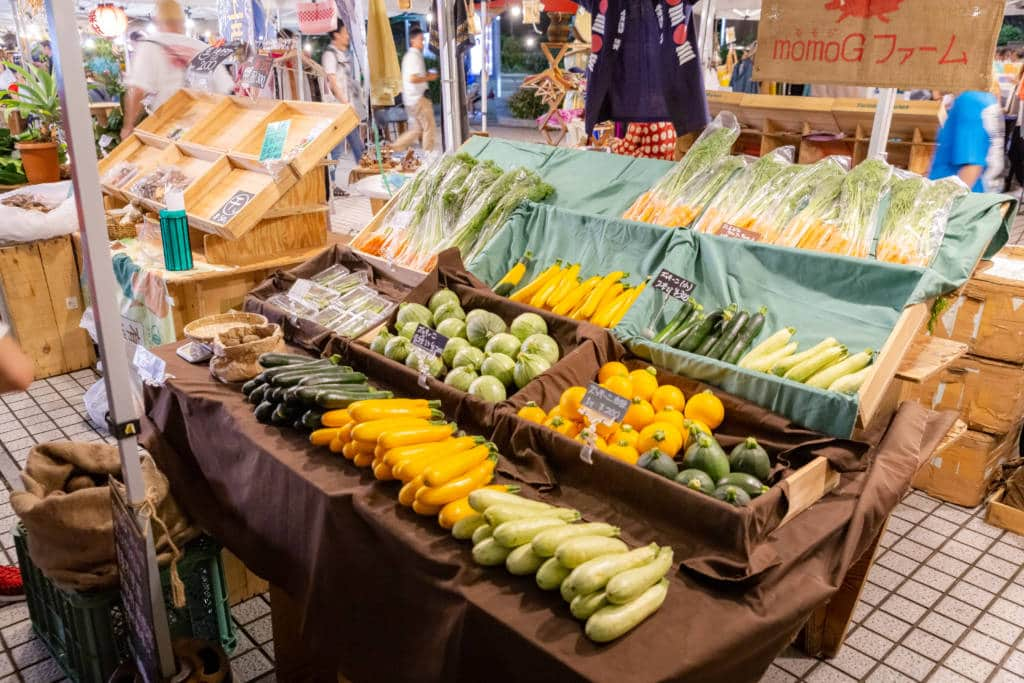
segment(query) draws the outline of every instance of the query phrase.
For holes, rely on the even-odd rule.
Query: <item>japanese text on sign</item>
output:
[[[721,236],[730,237],[730,238],[756,242],[761,241],[761,234],[755,231],[751,231],[728,223],[725,223],[717,229],[715,234]]]
[[[591,383],[588,388],[581,402],[581,408],[608,422],[621,422],[630,406],[630,400],[595,383]]]
[[[796,80],[800,82],[906,88],[915,87],[946,90],[987,89],[991,78],[991,60],[1004,9],[1002,0],[942,0],[942,21],[935,21],[936,3],[925,0],[764,0],[758,36],[759,47],[755,60],[754,81]]]
[[[423,324],[419,324],[414,333],[411,341],[411,345],[423,351],[428,355],[435,358],[441,355],[448,341],[448,338]]]
[[[688,301],[696,286],[695,283],[689,281],[663,268],[659,273],[652,286],[655,290],[660,291],[668,296],[684,302]]]

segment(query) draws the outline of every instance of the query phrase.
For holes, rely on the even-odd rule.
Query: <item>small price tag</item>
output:
[[[755,231],[748,230],[728,223],[723,223],[717,230],[715,234],[721,236],[748,241],[756,242],[760,242],[762,238],[761,234]]]
[[[291,121],[287,119],[286,120],[269,123],[266,128],[260,152],[259,161],[275,160],[281,158],[289,130]]]
[[[297,279],[286,295],[291,299],[298,301],[302,301],[308,294],[315,283],[313,281],[306,279]]]
[[[654,289],[662,292],[668,296],[684,302],[688,301],[693,291],[695,290],[696,284],[663,268],[654,281],[652,286]]]
[[[606,423],[621,422],[630,406],[630,400],[595,383],[591,383],[588,388],[581,402],[581,407],[591,416],[593,421]]]
[[[414,333],[411,342],[413,346],[421,350],[429,357],[433,358],[440,357],[448,341],[447,337],[420,323]]]

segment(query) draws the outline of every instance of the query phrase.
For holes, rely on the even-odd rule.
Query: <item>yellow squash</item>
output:
[[[604,298],[608,291],[620,280],[621,280],[629,275],[622,271],[615,271],[606,275],[585,300],[582,306],[570,316],[576,319],[589,319],[596,313],[598,306]]]
[[[415,499],[426,505],[443,505],[468,495],[474,491],[488,484],[492,477],[498,458],[490,458],[479,464],[461,476],[439,487],[424,487],[416,491]]]
[[[399,493],[398,500],[399,504],[407,507],[411,506],[416,499],[417,492],[423,487],[423,478],[420,476],[414,478],[405,484],[401,489]]]
[[[561,259],[557,261],[540,274],[524,287],[512,294],[509,298],[514,301],[525,303],[552,279],[561,273],[563,269]]]
[[[352,421],[349,411],[345,408],[340,410],[334,410],[326,412],[321,416],[321,423],[323,427],[343,427],[347,424]]]
[[[314,446],[329,446],[331,443],[337,436],[340,431],[340,428],[322,428],[312,432],[310,436],[310,443]]]
[[[383,434],[379,440],[386,450],[401,446],[422,443],[441,441],[450,437],[455,430],[455,424],[446,424],[444,425],[432,425],[423,427],[400,429]]]
[[[430,405],[425,399],[419,400],[415,403],[410,403],[406,400],[396,399],[383,399],[354,402],[346,411],[353,420],[362,423],[376,420],[402,418],[413,418],[430,419],[434,414]]]
[[[594,276],[589,278],[573,289],[552,308],[552,312],[556,314],[565,316],[569,315],[602,280],[601,276]]]
[[[425,484],[432,487],[438,487],[465,473],[486,459],[490,455],[491,449],[489,445],[485,444],[474,448],[434,462],[425,469],[423,473]]]
[[[352,438],[359,441],[376,444],[380,436],[386,432],[391,432],[413,427],[423,427],[431,425],[428,421],[420,418],[393,418],[375,420],[368,422],[360,422],[352,428]]]

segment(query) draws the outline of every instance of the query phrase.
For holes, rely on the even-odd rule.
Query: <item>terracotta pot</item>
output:
[[[60,170],[56,142],[36,142],[32,143],[16,143],[15,147],[20,151],[25,173],[30,184],[54,182],[60,180]]]

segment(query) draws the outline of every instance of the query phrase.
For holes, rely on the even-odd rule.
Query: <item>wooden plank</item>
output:
[[[859,391],[859,422],[861,426],[869,425],[883,402],[887,390],[894,379],[895,374],[918,332],[930,315],[930,302],[916,304],[906,308],[896,324],[891,334],[873,363],[873,369]]]
[[[915,130],[919,131],[925,140],[932,141],[936,139],[938,129],[945,118],[945,111],[940,102],[900,100],[896,103],[889,137],[913,141]],[[832,112],[840,130],[848,135],[854,135],[859,127],[866,132],[871,130],[878,99],[836,98],[832,105]]]
[[[819,456],[785,479],[788,486],[787,495],[789,506],[786,515],[779,524],[780,528],[816,502],[838,485],[840,477],[839,473],[833,469],[826,458]]]
[[[175,93],[155,111],[144,119],[135,129],[169,139],[176,130],[180,129],[185,132],[199,124],[221,104],[223,97],[193,90],[181,89]]]
[[[78,268],[71,239],[66,236],[37,242],[57,331],[60,340],[64,371],[68,372],[93,366],[95,360],[94,348],[88,333],[79,326],[84,309],[84,300],[82,296]]]
[[[63,354],[63,345],[53,310],[44,266],[37,243],[26,243],[0,249],[0,285],[10,318],[9,322],[13,335],[18,341],[23,351],[33,360],[35,378],[44,378],[67,372]]]
[[[989,500],[985,520],[988,524],[1011,531],[1024,536],[1024,511],[1001,502],[1005,493],[1005,486],[996,491]]]
[[[270,257],[304,253],[311,249],[325,247],[327,240],[327,219],[325,213],[317,212],[261,220],[256,227],[234,240],[228,240],[216,235],[205,235],[203,239],[205,257],[208,263],[238,265],[261,262]]]
[[[904,358],[896,374],[896,378],[912,383],[919,384],[930,380],[948,367],[955,361],[967,353],[968,345],[963,343],[919,333]]]

